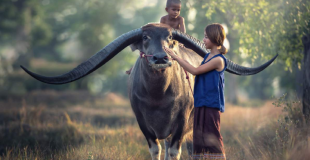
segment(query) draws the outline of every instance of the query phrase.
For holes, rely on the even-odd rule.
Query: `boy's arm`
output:
[[[184,33],[186,33],[185,25],[185,21],[183,17],[180,17],[180,31]]]
[[[161,17],[160,22],[161,23],[165,24],[165,22],[164,17]]]

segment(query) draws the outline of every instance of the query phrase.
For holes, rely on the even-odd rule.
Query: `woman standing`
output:
[[[194,118],[193,139],[194,153],[193,158],[196,159],[204,158],[219,159],[226,159],[222,137],[220,133],[220,115],[222,111],[223,113],[225,108],[224,101],[224,72],[227,66],[226,59],[224,56],[227,52],[226,48],[222,45],[226,36],[224,29],[220,24],[211,24],[205,28],[203,41],[206,48],[211,50],[211,52],[207,54],[199,67],[195,67],[179,57],[170,49],[165,47],[165,51],[183,67],[187,71],[196,76],[195,78],[194,91]]]

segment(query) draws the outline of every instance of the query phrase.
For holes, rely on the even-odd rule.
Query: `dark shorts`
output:
[[[193,139],[194,154],[215,153],[221,154],[225,154],[224,147],[221,134],[220,133],[220,116],[221,112],[218,109],[206,107],[195,107],[194,112],[194,118]]]

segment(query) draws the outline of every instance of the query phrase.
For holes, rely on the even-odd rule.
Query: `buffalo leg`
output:
[[[185,125],[185,121],[184,116],[181,115],[183,114],[179,114],[178,118],[176,118],[180,120],[178,120],[178,124],[173,129],[172,134],[172,138],[168,152],[171,160],[179,160],[181,155],[181,147],[184,136]]]
[[[181,150],[182,138],[178,139],[180,138],[172,138],[172,140],[170,144],[170,146],[168,150],[169,159],[166,160],[179,160],[181,155]]]
[[[171,142],[171,137],[169,137],[165,139],[165,159],[163,160],[169,160],[169,156],[170,158],[169,154],[168,150],[169,150]]]
[[[186,145],[189,158],[190,157],[192,157],[193,153],[193,130],[192,126],[193,128],[194,116],[194,109],[192,109],[190,115],[188,122],[188,129],[187,127],[188,134],[186,136]],[[194,108],[194,106],[190,107],[193,108]]]
[[[152,159],[153,160],[160,160],[161,149],[162,149],[160,144],[157,138],[146,126],[143,120],[141,120],[137,119],[139,126],[145,137],[148,143],[149,147],[149,151],[151,155]]]
[[[161,150],[162,149],[160,144],[158,140],[159,139],[152,140],[154,139],[149,139],[148,141],[147,139],[149,146],[149,151],[151,155],[152,159],[153,160],[160,160]]]
[[[192,157],[193,151],[193,140],[188,140],[187,138],[186,143],[186,145],[189,158],[190,157]]]

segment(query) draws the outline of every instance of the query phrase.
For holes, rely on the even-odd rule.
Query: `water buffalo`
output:
[[[151,156],[153,160],[160,159],[161,147],[158,140],[165,139],[165,159],[179,159],[181,154],[181,145],[184,139],[187,139],[187,148],[190,155],[192,148],[191,138],[185,138],[191,136],[193,124],[193,98],[189,84],[192,88],[194,84],[194,76],[189,74],[189,82],[186,78],[186,74],[179,64],[169,58],[163,49],[163,46],[169,47],[174,50],[184,59],[197,68],[208,51],[205,49],[204,44],[192,37],[177,30],[173,30],[168,26],[163,24],[153,23],[131,31],[120,36],[86,61],[67,73],[54,77],[46,77],[33,73],[21,66],[30,75],[40,81],[52,84],[62,84],[72,82],[89,74],[107,62],[126,47],[130,45],[131,49],[141,51],[141,56],[137,60],[129,76],[128,85],[128,89],[130,102],[140,128],[144,135],[148,143]],[[228,66],[226,71],[233,74],[240,75],[250,75],[255,74],[261,71],[271,64],[276,56],[263,65],[256,68],[249,68],[240,66],[228,60]],[[178,42],[183,44],[188,48],[179,47]]]

